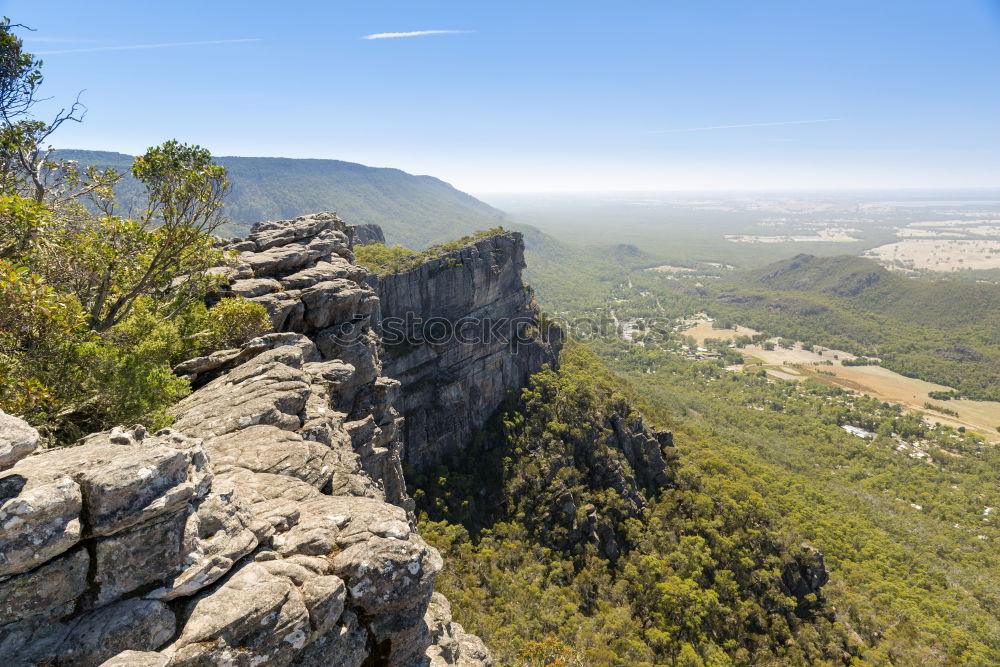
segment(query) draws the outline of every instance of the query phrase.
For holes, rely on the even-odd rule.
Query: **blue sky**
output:
[[[525,191],[874,188],[887,187],[1000,187],[1000,4],[997,0],[899,1],[868,0],[575,2],[186,2],[0,0],[0,12],[37,30],[26,38],[28,49],[44,54],[47,93],[62,102],[85,88],[86,122],[60,132],[58,146],[136,152],[169,138],[202,144],[216,154],[335,158],[435,175],[473,193]],[[452,30],[366,40],[366,34]]]

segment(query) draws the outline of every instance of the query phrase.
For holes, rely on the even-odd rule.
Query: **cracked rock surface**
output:
[[[443,560],[416,532],[400,464],[402,420],[394,407],[400,384],[384,376],[371,321],[379,300],[352,259],[351,229],[330,213],[256,225],[239,247],[241,265],[231,270],[229,291],[266,304],[277,331],[237,348],[182,363],[176,370],[190,379],[196,391],[172,408],[173,427],[153,434],[138,425],[88,436],[72,447],[35,452],[37,433],[18,418],[0,413],[0,657],[9,665],[98,665],[163,667],[169,665],[491,665],[483,643],[452,622],[446,601],[432,589]],[[349,323],[357,334],[345,340],[341,327]]]

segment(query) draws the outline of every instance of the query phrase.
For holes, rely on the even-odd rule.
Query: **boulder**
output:
[[[230,571],[239,560],[253,551],[260,541],[253,529],[254,517],[250,510],[250,504],[228,480],[216,478],[210,495],[199,504],[195,513],[188,515],[184,528],[183,544],[184,568],[166,582],[164,586],[146,594],[146,597],[168,600],[191,595],[213,583]]]
[[[187,605],[184,613],[187,619],[179,636],[164,651],[171,656],[170,665],[202,665],[211,664],[250,665],[288,665],[296,653],[307,644],[310,632],[309,611],[291,579],[271,573],[259,563],[250,562],[240,567],[218,585],[199,595]]]
[[[13,466],[17,461],[34,452],[38,445],[39,435],[37,431],[23,420],[8,414],[0,410],[0,471]]]
[[[284,289],[300,289],[307,288],[322,282],[340,279],[349,279],[356,283],[362,283],[367,276],[367,272],[364,268],[357,266],[338,256],[332,256],[329,261],[319,262],[312,266],[296,272],[281,279],[280,284]]]
[[[248,238],[254,245],[257,251],[263,251],[276,247],[312,238],[327,230],[343,232],[346,240],[347,225],[333,212],[322,212],[299,217],[293,220],[259,222],[252,226]]]
[[[272,278],[253,278],[233,281],[223,293],[227,295],[231,294],[237,296],[248,298],[256,297],[280,291],[284,288],[282,283]]]

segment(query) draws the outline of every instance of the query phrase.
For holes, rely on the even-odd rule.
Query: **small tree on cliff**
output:
[[[131,219],[105,214],[84,229],[83,247],[88,249],[74,290],[87,312],[91,328],[100,332],[112,327],[128,316],[139,299],[150,298],[158,315],[168,320],[203,296],[212,279],[209,269],[223,262],[223,254],[215,248],[212,234],[223,221],[220,208],[230,185],[224,168],[213,163],[211,154],[207,149],[170,140],[138,157],[132,165],[132,175],[146,186],[146,206],[142,214]]]

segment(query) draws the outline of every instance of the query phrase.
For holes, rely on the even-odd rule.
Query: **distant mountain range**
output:
[[[583,307],[624,279],[627,268],[654,263],[653,259],[634,246],[619,245],[612,248],[566,243],[532,226],[514,222],[506,214],[434,177],[412,175],[397,169],[370,167],[355,163],[333,160],[216,156],[216,162],[226,167],[233,187],[225,202],[225,212],[232,221],[217,232],[224,236],[245,236],[251,224],[264,220],[290,219],[303,214],[332,210],[350,224],[376,224],[382,227],[388,245],[400,244],[415,249],[456,239],[475,231],[500,226],[524,233],[527,277],[544,307],[559,310]],[[60,149],[56,157],[76,161],[85,166],[111,167],[127,173],[134,156],[115,152]],[[115,189],[123,208],[141,199],[142,187],[128,176]]]
[[[338,160],[222,156],[215,161],[227,168],[233,188],[225,203],[225,212],[232,221],[222,232],[241,236],[252,223],[264,220],[287,219],[317,211],[334,210],[350,224],[378,223],[385,231],[388,243],[418,248],[450,240],[476,230],[504,224],[504,213],[434,177],[413,175],[397,169],[372,167]],[[114,152],[61,149],[57,153],[58,158],[74,160],[85,166],[112,167],[127,172],[134,156]],[[126,202],[141,193],[138,184],[128,176],[118,188],[119,199]]]

